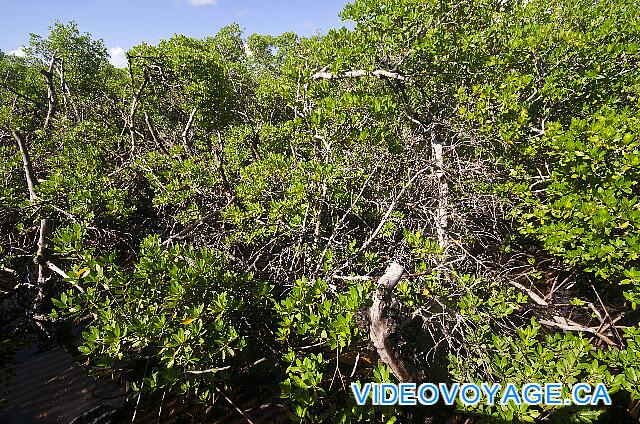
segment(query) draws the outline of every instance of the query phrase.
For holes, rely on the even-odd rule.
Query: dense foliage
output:
[[[69,323],[83,325],[81,351],[99,371],[125,373],[134,393],[184,396],[209,405],[233,404],[234,397],[250,392],[259,403],[284,404],[283,412],[298,422],[407,422],[430,416],[472,415],[479,419],[578,421],[606,420],[640,399],[640,333],[636,308],[640,302],[640,67],[640,4],[631,0],[462,0],[355,0],[340,15],[355,24],[317,37],[246,35],[234,24],[211,37],[195,39],[177,35],[154,46],[142,44],[128,51],[129,67],[117,70],[108,63],[104,44],[80,33],[75,24],[54,24],[46,37],[33,35],[24,58],[0,53],[0,233],[0,279],[17,284],[2,295],[15,298],[41,330],[49,334]],[[395,380],[370,343],[367,316],[378,278],[392,261],[402,264],[407,271],[395,290],[399,352],[427,381],[554,382],[604,382],[614,396],[614,408],[458,404],[455,410],[356,406],[348,386],[353,382]],[[25,160],[33,170],[34,193],[28,193]]]

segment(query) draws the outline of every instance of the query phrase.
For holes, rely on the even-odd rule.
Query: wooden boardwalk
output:
[[[119,407],[124,401],[123,391],[115,384],[98,382],[86,374],[85,370],[73,360],[72,356],[62,348],[58,347],[40,352],[38,341],[34,342],[18,350],[13,364],[1,364],[8,369],[8,377],[4,387],[0,388],[0,424],[40,423],[44,424],[69,423],[79,416],[99,406]]]

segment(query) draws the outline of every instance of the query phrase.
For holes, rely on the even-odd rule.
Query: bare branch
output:
[[[2,271],[11,274],[15,276],[17,276],[17,271],[11,268],[9,268],[3,265],[0,265],[0,271]]]
[[[329,80],[334,79],[357,78],[367,76],[372,76],[383,79],[393,79],[403,81],[410,81],[410,78],[399,73],[381,69],[372,71],[362,70],[352,70],[338,73],[334,73],[325,71],[321,71],[314,73],[311,77],[312,80],[325,79]]]
[[[85,292],[83,288],[71,279],[72,278],[61,269],[53,263],[50,261],[46,261],[45,264],[49,269],[57,274],[68,282],[76,289],[81,293]],[[97,305],[96,305],[92,302],[93,305],[97,307]]]
[[[602,340],[606,343],[611,346],[616,346],[618,345],[606,336],[600,333],[597,328],[583,326],[577,323],[558,316],[553,316],[555,321],[551,321],[542,319],[539,322],[544,325],[561,329],[567,331],[583,332],[592,334],[596,336]]]
[[[349,276],[333,275],[332,278],[343,281],[366,281],[371,280],[374,278],[370,276]]]
[[[213,368],[202,370],[190,370],[186,371],[186,373],[196,375],[212,373],[217,373],[217,372],[226,370],[231,368],[231,366],[226,366],[224,367]]]
[[[609,314],[607,309],[604,304],[600,296],[596,290],[592,285],[591,287],[597,297],[599,302],[603,309],[605,313],[605,316],[611,329],[613,334],[616,338],[620,345],[623,345],[623,339],[617,329]]]
[[[421,174],[427,170],[431,169],[431,167],[425,167],[414,174],[411,178],[402,188],[398,194],[395,198],[391,203],[385,214],[377,227],[374,231],[358,250],[357,253],[360,253],[366,249],[369,245],[377,236],[388,219],[398,202],[401,198],[405,192]]]
[[[22,158],[25,175],[28,187],[30,200],[33,202],[38,198],[35,191],[35,186],[37,185],[37,181],[34,174],[31,159],[23,137],[18,131],[13,131],[13,136],[17,142],[19,147]]]
[[[233,190],[228,181],[224,167],[224,141],[221,135],[220,131],[217,131],[217,135],[219,142],[219,146],[214,149],[214,153],[217,167],[220,174],[222,184],[224,188],[227,199],[230,203],[234,196]]]
[[[145,110],[144,115],[145,121],[150,132],[153,140],[157,147],[161,149],[163,153],[167,154],[169,153],[163,141],[159,138],[151,120],[151,119],[146,111]]]
[[[43,295],[42,288],[46,281],[45,267],[42,262],[46,260],[48,253],[48,241],[47,239],[49,231],[50,224],[48,219],[41,219],[40,225],[37,256],[36,257],[36,261],[39,265],[38,274],[38,282],[39,286],[38,291],[37,301],[41,300]]]
[[[441,139],[437,136],[435,130],[431,130],[431,144],[436,170],[435,174],[438,182],[438,202],[436,211],[435,222],[436,232],[439,246],[444,249],[448,244],[448,236],[447,232],[448,224],[448,197],[449,189],[444,170],[444,159],[443,150],[444,144]]]
[[[178,233],[171,236],[160,244],[163,246],[167,245],[176,240],[180,240],[184,238],[196,228],[208,220],[217,215],[220,214],[223,209],[222,207],[221,209],[217,209],[206,215],[199,220],[190,224]]]
[[[72,100],[71,93],[65,78],[64,59],[60,58],[58,62],[57,70],[60,77],[60,81],[62,97],[65,110],[65,117],[68,112],[68,107],[70,105],[76,119],[78,118],[78,113],[76,108]]]
[[[540,296],[539,296],[531,290],[527,288],[523,285],[515,281],[509,281],[510,284],[525,292],[535,303],[541,306],[549,306],[548,302],[547,302]]]
[[[131,140],[131,150],[135,149],[135,133],[134,118],[141,95],[149,80],[146,68],[143,73],[144,78],[142,84],[135,93],[131,104],[130,111],[127,122],[130,134]],[[131,75],[132,85],[133,87],[133,75]]]
[[[188,138],[188,133],[192,125],[197,108],[196,110],[195,106],[192,110],[188,120],[182,133],[182,136],[183,144],[187,153],[187,154],[192,155],[192,152],[190,144]]]
[[[214,386],[215,390],[228,401],[230,405],[232,405],[235,410],[245,419],[247,423],[251,424],[255,424],[254,423],[231,399],[221,390],[218,387]]]
[[[55,94],[55,90],[53,82],[53,70],[57,57],[54,55],[51,59],[47,70],[42,69],[40,73],[44,76],[47,87],[48,109],[43,128],[47,129],[49,125],[51,117],[55,111],[56,104],[57,102]]]

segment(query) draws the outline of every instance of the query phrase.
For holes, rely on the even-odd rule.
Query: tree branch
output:
[[[195,106],[192,110],[188,120],[182,133],[182,136],[183,144],[188,155],[192,155],[192,152],[191,147],[189,143],[188,137],[188,133],[192,125],[197,108],[196,110]]]
[[[398,194],[392,202],[375,230],[357,251],[358,254],[365,250],[369,245],[377,236],[390,216],[398,202],[401,198],[408,187],[410,187],[417,178],[419,176],[425,171],[432,168],[430,167],[425,167],[419,171],[414,174],[411,178],[402,188]]]
[[[65,78],[64,59],[60,57],[57,70],[60,77],[61,92],[62,94],[65,110],[65,117],[68,112],[68,108],[70,104],[72,110],[74,114],[74,118],[78,120],[78,112],[73,101],[71,97],[71,93]]]
[[[208,369],[202,370],[190,370],[186,371],[187,374],[200,375],[200,374],[215,373],[226,370],[231,368],[231,366],[224,366],[226,367],[221,367]]]
[[[47,129],[49,125],[51,117],[55,111],[56,102],[55,91],[53,81],[53,68],[57,58],[55,55],[51,59],[47,70],[43,69],[39,72],[44,76],[47,87],[48,109],[43,128]]]
[[[29,192],[29,197],[32,203],[33,202],[38,199],[35,191],[35,187],[37,184],[37,180],[34,174],[31,159],[23,137],[18,131],[13,131],[12,133],[19,147],[23,163],[24,171],[27,184]]]
[[[509,281],[510,284],[525,292],[535,303],[541,306],[549,306],[548,302],[544,300],[541,296],[539,296],[531,290],[527,288],[523,285],[517,282],[513,281]]]
[[[399,73],[381,69],[372,71],[362,70],[353,70],[336,73],[328,72],[324,70],[314,73],[311,77],[312,80],[325,79],[329,80],[334,79],[338,79],[355,78],[367,76],[372,76],[383,79],[393,79],[403,81],[410,81],[411,79]]]
[[[190,224],[178,233],[171,236],[161,243],[161,246],[165,246],[169,244],[175,240],[180,240],[186,237],[190,233],[197,227],[213,217],[221,213],[224,208],[220,208],[213,211],[201,218],[201,219]],[[227,205],[234,199],[232,198]]]
[[[128,118],[128,126],[130,134],[131,142],[131,150],[133,151],[135,147],[135,133],[134,118],[141,95],[148,82],[148,73],[145,67],[143,74],[144,78],[141,85],[135,93],[131,104],[130,111]],[[133,75],[131,75],[132,85],[133,87]]]
[[[228,201],[231,202],[235,195],[232,188],[229,183],[226,174],[224,167],[224,141],[221,135],[220,131],[217,131],[217,135],[219,142],[219,146],[215,147],[213,150],[215,156],[216,162],[217,167],[220,174],[222,184]]]
[[[553,316],[555,321],[551,321],[542,319],[539,322],[544,325],[561,329],[567,331],[583,332],[592,334],[599,338],[606,343],[611,346],[616,346],[618,345],[606,336],[602,334],[595,328],[583,326],[577,323],[558,316]]]
[[[159,138],[151,120],[151,119],[146,111],[144,113],[145,121],[150,132],[153,140],[157,147],[161,149],[163,153],[168,154],[170,154],[169,153],[163,141]]]
[[[370,337],[379,354],[381,359],[391,370],[400,382],[410,382],[414,380],[413,375],[408,366],[400,357],[390,342],[389,337],[393,332],[398,323],[389,315],[389,309],[392,299],[392,292],[394,288],[400,280],[404,272],[404,267],[396,263],[391,263],[384,274],[378,281],[378,288],[375,294],[374,301],[370,311]]]

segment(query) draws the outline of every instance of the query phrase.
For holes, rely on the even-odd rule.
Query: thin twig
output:
[[[254,424],[254,423],[237,405],[221,390],[216,386],[214,386],[214,389],[229,402],[230,405],[234,407],[239,414],[250,424]]]
[[[603,309],[605,313],[605,317],[607,320],[609,324],[613,334],[614,335],[621,346],[624,345],[623,339],[622,338],[619,333],[610,316],[607,309],[601,299],[598,293],[593,286],[592,284],[591,286],[592,290],[593,290],[597,297],[599,302]]]
[[[377,227],[374,231],[358,250],[357,252],[358,254],[365,250],[369,245],[377,236],[388,219],[392,212],[404,193],[421,174],[427,170],[431,169],[431,167],[425,167],[414,174],[412,178],[404,185],[398,194],[391,203],[385,214]]]

